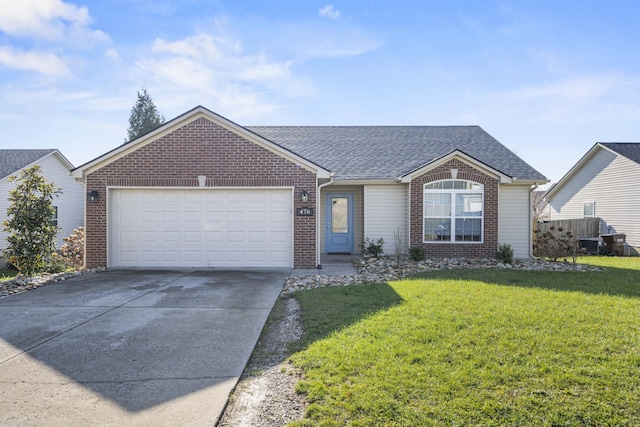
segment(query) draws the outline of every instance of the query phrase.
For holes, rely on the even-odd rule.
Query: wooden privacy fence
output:
[[[563,233],[570,232],[576,238],[598,238],[600,235],[600,218],[582,218],[578,219],[557,220],[549,221],[541,221],[537,222],[537,229],[542,234],[549,230],[553,226],[557,232],[559,228],[562,228]]]

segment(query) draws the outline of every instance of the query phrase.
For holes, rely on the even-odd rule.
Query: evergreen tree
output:
[[[138,99],[133,107],[132,107],[129,120],[129,127],[127,131],[127,138],[125,138],[125,143],[129,142],[159,127],[165,122],[165,118],[161,115],[159,113],[150,96],[144,87],[141,92],[137,92]]]
[[[55,249],[55,244],[58,227],[51,222],[55,211],[52,202],[54,196],[58,196],[62,191],[54,184],[46,181],[41,174],[39,165],[35,165],[22,171],[20,176],[10,176],[8,181],[16,183],[16,187],[9,192],[8,200],[10,204],[7,210],[8,219],[3,222],[4,230],[9,233],[7,240],[8,246],[3,252],[8,261],[16,267],[21,274],[30,275],[47,270]]]

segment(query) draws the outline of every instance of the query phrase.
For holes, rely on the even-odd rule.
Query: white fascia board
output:
[[[61,161],[66,168],[70,171],[74,168],[74,165],[57,149],[52,153],[48,155],[55,154],[57,158]]]
[[[294,154],[225,118],[201,106],[199,106],[173,119],[151,132],[137,139],[127,143],[73,170],[72,176],[81,180],[88,174],[97,170],[123,157],[196,120],[203,117],[232,132],[302,167],[311,172],[316,173],[318,178],[329,178],[331,173],[305,159]]]
[[[450,153],[411,172],[405,175],[398,177],[398,181],[405,183],[411,182],[415,178],[429,171],[434,169],[447,162],[455,158],[497,179],[499,179],[501,184],[508,184],[514,182],[518,178],[508,176],[482,163],[458,150],[455,150]]]

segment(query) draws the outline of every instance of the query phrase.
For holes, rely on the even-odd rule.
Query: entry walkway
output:
[[[351,259],[359,257],[359,255],[345,255],[321,254],[321,269],[293,269],[290,275],[291,277],[300,276],[306,276],[318,274],[331,276],[348,275],[355,275],[357,272],[352,263]]]

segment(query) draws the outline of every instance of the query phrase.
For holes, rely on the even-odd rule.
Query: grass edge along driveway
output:
[[[534,272],[474,269],[425,273],[390,283],[345,287],[322,288],[294,293],[300,304],[306,334],[291,357],[292,362],[304,370],[305,379],[298,384],[298,391],[306,394],[310,403],[305,420],[292,424],[329,426],[356,425],[413,426],[436,425],[552,425],[573,426],[640,425],[640,258],[587,258],[580,261],[606,265],[606,270],[597,272]]]

